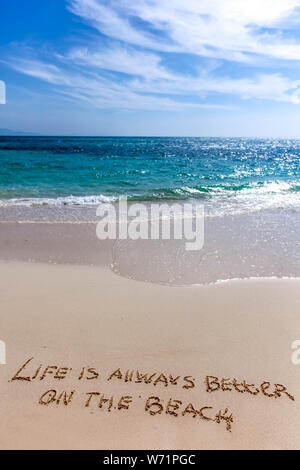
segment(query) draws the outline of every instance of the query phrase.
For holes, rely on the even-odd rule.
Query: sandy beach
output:
[[[300,421],[300,368],[291,362],[291,343],[299,337],[300,280],[255,280],[231,281],[204,287],[169,287],[121,278],[104,266],[59,265],[3,260],[0,264],[1,320],[1,340],[6,342],[6,365],[0,365],[1,400],[0,448],[6,449],[299,449]]]
[[[0,450],[65,450],[33,455],[33,460],[68,467],[75,465],[102,465],[203,465],[201,450],[300,450],[300,83],[298,68],[300,61],[300,0],[209,0],[58,0],[46,1],[1,1],[0,68]],[[32,465],[31,453],[17,452],[21,465]],[[96,450],[81,453],[67,450]]]
[[[293,150],[298,151],[298,144],[278,143],[278,159],[271,142],[245,142],[238,140],[195,140],[151,139],[44,139],[7,140],[2,141],[5,162],[3,180],[9,176],[0,204],[0,296],[1,300],[0,373],[1,402],[0,449],[169,449],[298,449],[300,432],[300,355],[299,318],[300,306],[299,193],[293,177],[297,163]],[[252,151],[257,151],[256,163],[262,172],[267,170],[259,155],[267,149],[266,162],[270,159],[281,174],[280,158],[284,158],[289,172],[290,183],[276,181],[247,181],[253,166]],[[203,176],[205,186],[185,187],[183,169],[195,164],[194,177]],[[162,212],[155,216],[150,209],[161,203],[169,208],[177,202],[181,210],[188,203],[189,213]],[[109,193],[110,184],[121,195],[127,186],[130,197],[125,211]],[[106,224],[102,221],[107,201],[111,202],[109,220],[118,235],[105,239]],[[139,227],[133,230],[134,206],[142,210],[143,227],[150,236],[140,238]],[[15,168],[22,168],[26,188],[14,189]],[[153,237],[151,228],[158,222],[171,230],[164,238],[162,229]],[[163,144],[173,154],[171,167],[161,150]],[[152,170],[143,185],[142,179],[146,159]],[[29,174],[35,178],[37,189],[26,183]],[[200,243],[197,249],[187,250],[187,241]],[[218,154],[220,147],[231,155],[230,161]],[[178,171],[183,179],[180,193],[176,188]],[[246,158],[248,169],[235,181]],[[182,236],[175,236],[175,222],[183,229]],[[76,168],[72,181],[68,181],[69,167]],[[126,236],[120,236],[120,226],[126,229]],[[201,205],[203,217],[195,218]],[[164,189],[166,173],[168,190]],[[196,228],[192,230],[191,215]]]

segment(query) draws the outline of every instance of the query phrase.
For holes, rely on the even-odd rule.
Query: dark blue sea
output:
[[[0,137],[0,208],[17,207],[19,214],[22,207],[82,208],[96,206],[99,202],[116,200],[120,196],[126,196],[131,200],[147,201],[180,200],[203,200],[208,215],[219,216],[271,209],[285,209],[298,210],[300,206],[300,140],[247,139],[235,138],[134,138],[20,137]]]

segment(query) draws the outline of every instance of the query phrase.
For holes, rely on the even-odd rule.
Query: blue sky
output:
[[[99,135],[147,135],[300,137],[300,0],[161,0],[50,0],[1,0],[0,31],[0,79],[6,83],[7,103],[0,106],[0,127],[44,134]]]

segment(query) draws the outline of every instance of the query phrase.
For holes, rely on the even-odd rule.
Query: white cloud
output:
[[[148,52],[142,52],[132,49],[127,49],[123,47],[112,47],[108,49],[96,50],[90,50],[86,47],[72,49],[69,54],[61,58],[70,62],[83,65],[87,65],[91,67],[101,69],[124,73],[130,75],[138,75],[154,79],[157,78],[163,78],[167,79],[172,75],[159,64],[161,60],[159,56]]]
[[[288,40],[286,30],[291,21],[295,25],[300,0],[134,0],[68,0],[69,10],[110,39],[103,41],[100,35],[73,48],[64,54],[53,55],[52,63],[24,58],[11,60],[11,66],[22,73],[41,79],[53,85],[55,90],[73,99],[86,101],[94,106],[136,109],[177,109],[197,107],[225,107],[215,103],[215,97],[222,95],[247,99],[270,100],[300,104],[300,81],[285,77],[282,73],[268,72],[266,67],[263,73],[248,72],[248,76],[230,76],[228,71],[222,76],[222,69],[199,68],[197,73],[188,73],[183,67],[175,72],[163,60],[163,53],[170,52],[177,58],[179,53],[189,53],[195,57],[194,65],[199,63],[201,55],[213,62],[221,58],[237,62],[247,62],[250,67],[258,60],[262,61],[264,57],[279,60],[300,60],[300,46],[291,28]]]
[[[300,0],[156,0],[110,0],[104,4],[103,0],[69,0],[69,7],[73,13],[87,21],[105,35],[128,43],[161,51],[170,51],[187,52],[205,56],[225,58],[232,60],[245,60],[244,55],[249,53],[268,56],[274,58],[300,60],[300,45],[296,38],[284,39],[280,31],[281,23],[286,27],[286,21],[290,19],[294,21],[294,17],[300,4]],[[162,37],[150,33],[148,28],[138,25],[136,20],[142,21],[158,31],[162,32]]]
[[[81,74],[65,71],[61,68],[41,62],[23,59],[19,60],[15,59],[11,66],[22,73],[44,80],[59,87],[59,91],[69,96],[89,102],[95,106],[109,107],[147,109],[181,109],[185,107],[202,107],[206,108],[225,107],[220,105],[195,102],[195,97],[201,98],[214,94],[238,95],[245,99],[263,99],[287,102],[300,104],[300,81],[293,81],[278,74],[262,74],[252,79],[215,78],[207,76],[189,77],[168,73],[166,78],[163,68],[161,78],[157,75],[155,79],[146,75],[141,78],[132,79],[128,82],[117,82],[93,72]],[[194,104],[189,101],[178,100],[178,96],[188,98],[194,96]],[[171,95],[174,99],[164,97],[163,95]]]
[[[300,81],[294,81],[279,74],[259,74],[253,79],[244,78],[240,79],[221,78],[207,77],[185,78],[174,76],[172,80],[156,82],[157,83],[150,82],[146,83],[138,80],[134,80],[131,85],[132,89],[139,91],[166,94],[191,94],[200,96],[204,96],[212,94],[223,94],[231,96],[239,96],[245,99],[264,99],[276,101],[289,102],[295,104],[300,104]]]
[[[94,106],[105,108],[112,107],[124,109],[161,109],[176,110],[186,107],[190,108],[194,107],[203,108],[226,108],[226,106],[215,104],[187,103],[165,97],[152,95],[153,91],[145,91],[152,94],[145,94],[137,86],[135,91],[134,86],[130,87],[127,83],[118,83],[100,76],[96,73],[82,74],[75,72],[66,71],[59,67],[38,61],[15,58],[11,64],[11,67],[20,72],[25,74],[45,81],[56,86],[56,91],[75,99],[84,101]]]

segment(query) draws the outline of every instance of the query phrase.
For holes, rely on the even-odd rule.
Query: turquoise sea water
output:
[[[0,137],[0,207],[73,206],[95,205],[102,201],[114,200],[120,196],[127,196],[131,200],[151,201],[160,200],[202,200],[206,205],[208,213],[219,216],[256,210],[288,208],[294,210],[300,209],[300,140],[283,140],[220,138],[82,138],[60,137]]]
[[[4,253],[11,247],[14,260],[20,252],[21,259],[50,260],[54,262],[69,262],[74,259],[74,246],[77,263],[97,263],[98,248],[94,226],[85,222],[99,222],[96,212],[99,202],[116,201],[121,196],[126,196],[132,201],[145,201],[147,205],[153,202],[181,202],[204,203],[205,232],[203,249],[196,251],[186,251],[185,239],[133,240],[129,238],[113,241],[110,266],[118,274],[139,280],[178,285],[216,282],[218,280],[255,277],[299,277],[300,269],[299,231],[300,227],[300,140],[196,138],[82,138],[60,137],[0,137],[0,221],[39,223],[27,226],[16,224],[16,238],[6,225],[1,225],[9,235],[5,236]],[[52,225],[53,222],[63,222],[68,225]]]

